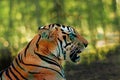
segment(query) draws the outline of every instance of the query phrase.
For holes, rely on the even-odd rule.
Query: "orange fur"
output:
[[[30,80],[66,80],[64,76],[63,67],[62,69],[62,64],[61,62],[65,60],[66,55],[72,56],[73,62],[76,57],[77,59],[76,53],[78,50],[78,53],[81,47],[81,46],[77,44],[79,43],[83,45],[88,44],[87,40],[85,39],[71,28],[67,27],[63,26],[65,25],[54,24],[50,24],[50,25],[45,26],[40,29],[38,34],[34,37],[24,49],[20,51],[20,52],[17,56],[13,61],[13,62],[3,73],[0,79],[7,80],[11,80],[9,79],[16,80],[16,75],[19,80],[25,80],[23,79]],[[69,35],[70,33],[74,33],[75,34],[71,37],[74,38],[75,38],[74,41],[71,40]],[[70,52],[74,52],[75,51],[74,55],[70,55],[73,53],[70,53]],[[76,48],[77,50],[76,52],[75,50]],[[68,54],[66,52],[69,52]],[[11,68],[11,72],[10,70]]]

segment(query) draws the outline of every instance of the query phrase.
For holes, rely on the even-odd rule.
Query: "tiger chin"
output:
[[[0,79],[3,80],[66,80],[64,72],[62,65],[62,62],[68,59],[68,58],[73,62],[75,63],[79,61],[80,59],[79,53],[80,53],[87,47],[88,43],[86,39],[85,39],[79,34],[72,27],[59,24],[51,24],[45,26],[39,27],[38,34],[36,34],[34,38],[30,41],[24,49],[20,51],[16,58],[15,58],[10,66],[5,70],[1,71],[0,75]]]

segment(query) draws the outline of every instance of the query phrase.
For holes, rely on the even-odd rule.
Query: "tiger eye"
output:
[[[74,41],[76,36],[75,34],[71,33],[69,35],[71,41]]]

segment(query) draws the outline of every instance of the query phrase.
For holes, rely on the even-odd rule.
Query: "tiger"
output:
[[[50,24],[38,28],[38,32],[33,38],[27,45],[23,50],[21,50],[8,68],[0,72],[0,80],[66,80],[64,70],[62,64],[65,60],[69,60],[75,63],[79,62],[80,58],[79,52],[80,53],[87,47],[88,43],[88,41],[79,34],[74,28],[70,26],[66,26],[62,24]]]

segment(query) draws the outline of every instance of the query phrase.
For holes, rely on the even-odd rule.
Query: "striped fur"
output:
[[[80,57],[78,54],[79,53],[87,46],[88,42],[81,36],[71,27],[58,24],[49,24],[51,25],[44,26],[39,28],[39,32],[36,35],[28,44],[24,49],[20,51],[20,52],[17,56],[13,61],[11,65],[5,70],[0,73],[0,80],[66,80],[65,77],[62,65],[62,61],[63,61],[69,58],[70,60],[74,62],[78,62]]]

